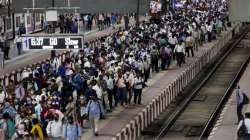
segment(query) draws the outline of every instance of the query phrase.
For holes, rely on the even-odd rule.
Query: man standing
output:
[[[54,117],[54,119],[48,123],[47,128],[46,126],[46,131],[48,135],[51,139],[52,140],[61,140],[62,134],[62,127],[63,129],[62,125],[62,121],[59,119],[59,115],[57,114],[55,114]]]
[[[15,43],[18,51],[18,55],[21,55],[22,47],[22,40],[19,35],[16,35],[14,42],[14,45]]]
[[[236,91],[236,96],[237,108],[237,112],[238,122],[239,122],[244,118],[242,112],[243,107],[244,103],[243,100],[244,102],[244,94],[242,90],[241,91],[240,86],[237,86]]]
[[[101,115],[104,115],[104,110],[102,105],[100,101],[98,100],[96,95],[92,96],[91,95],[90,101],[89,101],[87,106],[86,109],[87,113],[89,117],[89,121],[90,121],[94,136],[98,136],[98,127],[99,121],[101,117]]]
[[[181,66],[182,63],[184,63],[185,55],[185,48],[182,42],[180,41],[178,45],[177,44],[174,50],[174,53],[176,53],[177,61],[177,65],[180,66]]]

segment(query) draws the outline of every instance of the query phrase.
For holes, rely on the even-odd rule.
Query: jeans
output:
[[[113,107],[113,102],[114,90],[112,89],[107,89],[108,97],[109,104],[109,108],[112,109]]]
[[[117,94],[119,98],[121,105],[122,107],[124,103],[125,102],[127,101],[127,94],[126,87],[119,88],[118,86],[117,93]]]
[[[238,122],[239,122],[244,118],[242,113],[243,105],[244,104],[239,104],[241,105],[237,105],[237,112]]]
[[[135,103],[140,104],[141,104],[141,101],[142,89],[134,89],[134,103],[137,104]]]

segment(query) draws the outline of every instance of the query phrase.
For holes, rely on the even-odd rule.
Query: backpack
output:
[[[7,129],[5,133],[5,137],[8,139],[11,139],[14,134],[16,129],[15,130],[15,125],[13,121],[9,119],[7,121]]]
[[[241,103],[245,104],[249,104],[249,98],[247,97],[245,93],[243,93],[243,102]]]
[[[248,129],[247,131],[247,128],[245,124],[245,120],[243,118],[242,123],[242,124],[239,129],[237,133],[238,137],[244,137],[247,133]]]

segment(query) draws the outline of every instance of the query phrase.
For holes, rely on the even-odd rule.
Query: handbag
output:
[[[243,119],[242,125],[240,127],[237,133],[238,137],[244,137],[247,133],[248,132],[247,128],[245,124],[245,120]]]

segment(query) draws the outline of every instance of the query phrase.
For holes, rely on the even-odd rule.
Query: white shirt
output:
[[[113,90],[114,86],[113,80],[114,81],[112,78],[110,78],[106,81],[107,83],[107,87],[109,90]]]
[[[250,134],[250,118],[245,118],[244,123],[245,121],[245,125],[247,129],[249,134]],[[238,125],[237,130],[239,130],[243,122],[243,120],[241,120]]]
[[[93,86],[92,89],[96,91],[97,97],[100,99],[102,99],[102,89],[97,85]]]
[[[212,32],[212,25],[207,25],[207,30],[208,32]]]
[[[58,121],[52,120],[54,121],[50,121],[47,126],[46,129],[46,131],[48,135],[53,137],[54,138],[58,138],[62,136],[62,123],[59,119]]]
[[[185,53],[185,50],[184,45],[178,45],[180,44],[176,45],[175,50],[174,48],[174,52],[179,52],[177,53],[181,52]]]
[[[142,86],[142,82],[143,82],[142,78],[140,78],[136,77],[134,81],[134,85],[135,83],[134,88],[137,89],[142,89],[143,87]]]
[[[91,66],[90,62],[88,61],[84,63],[84,67],[86,68],[90,68]]]
[[[177,43],[177,39],[174,37],[175,38],[171,37],[170,37],[168,41],[171,45],[175,45]]]

